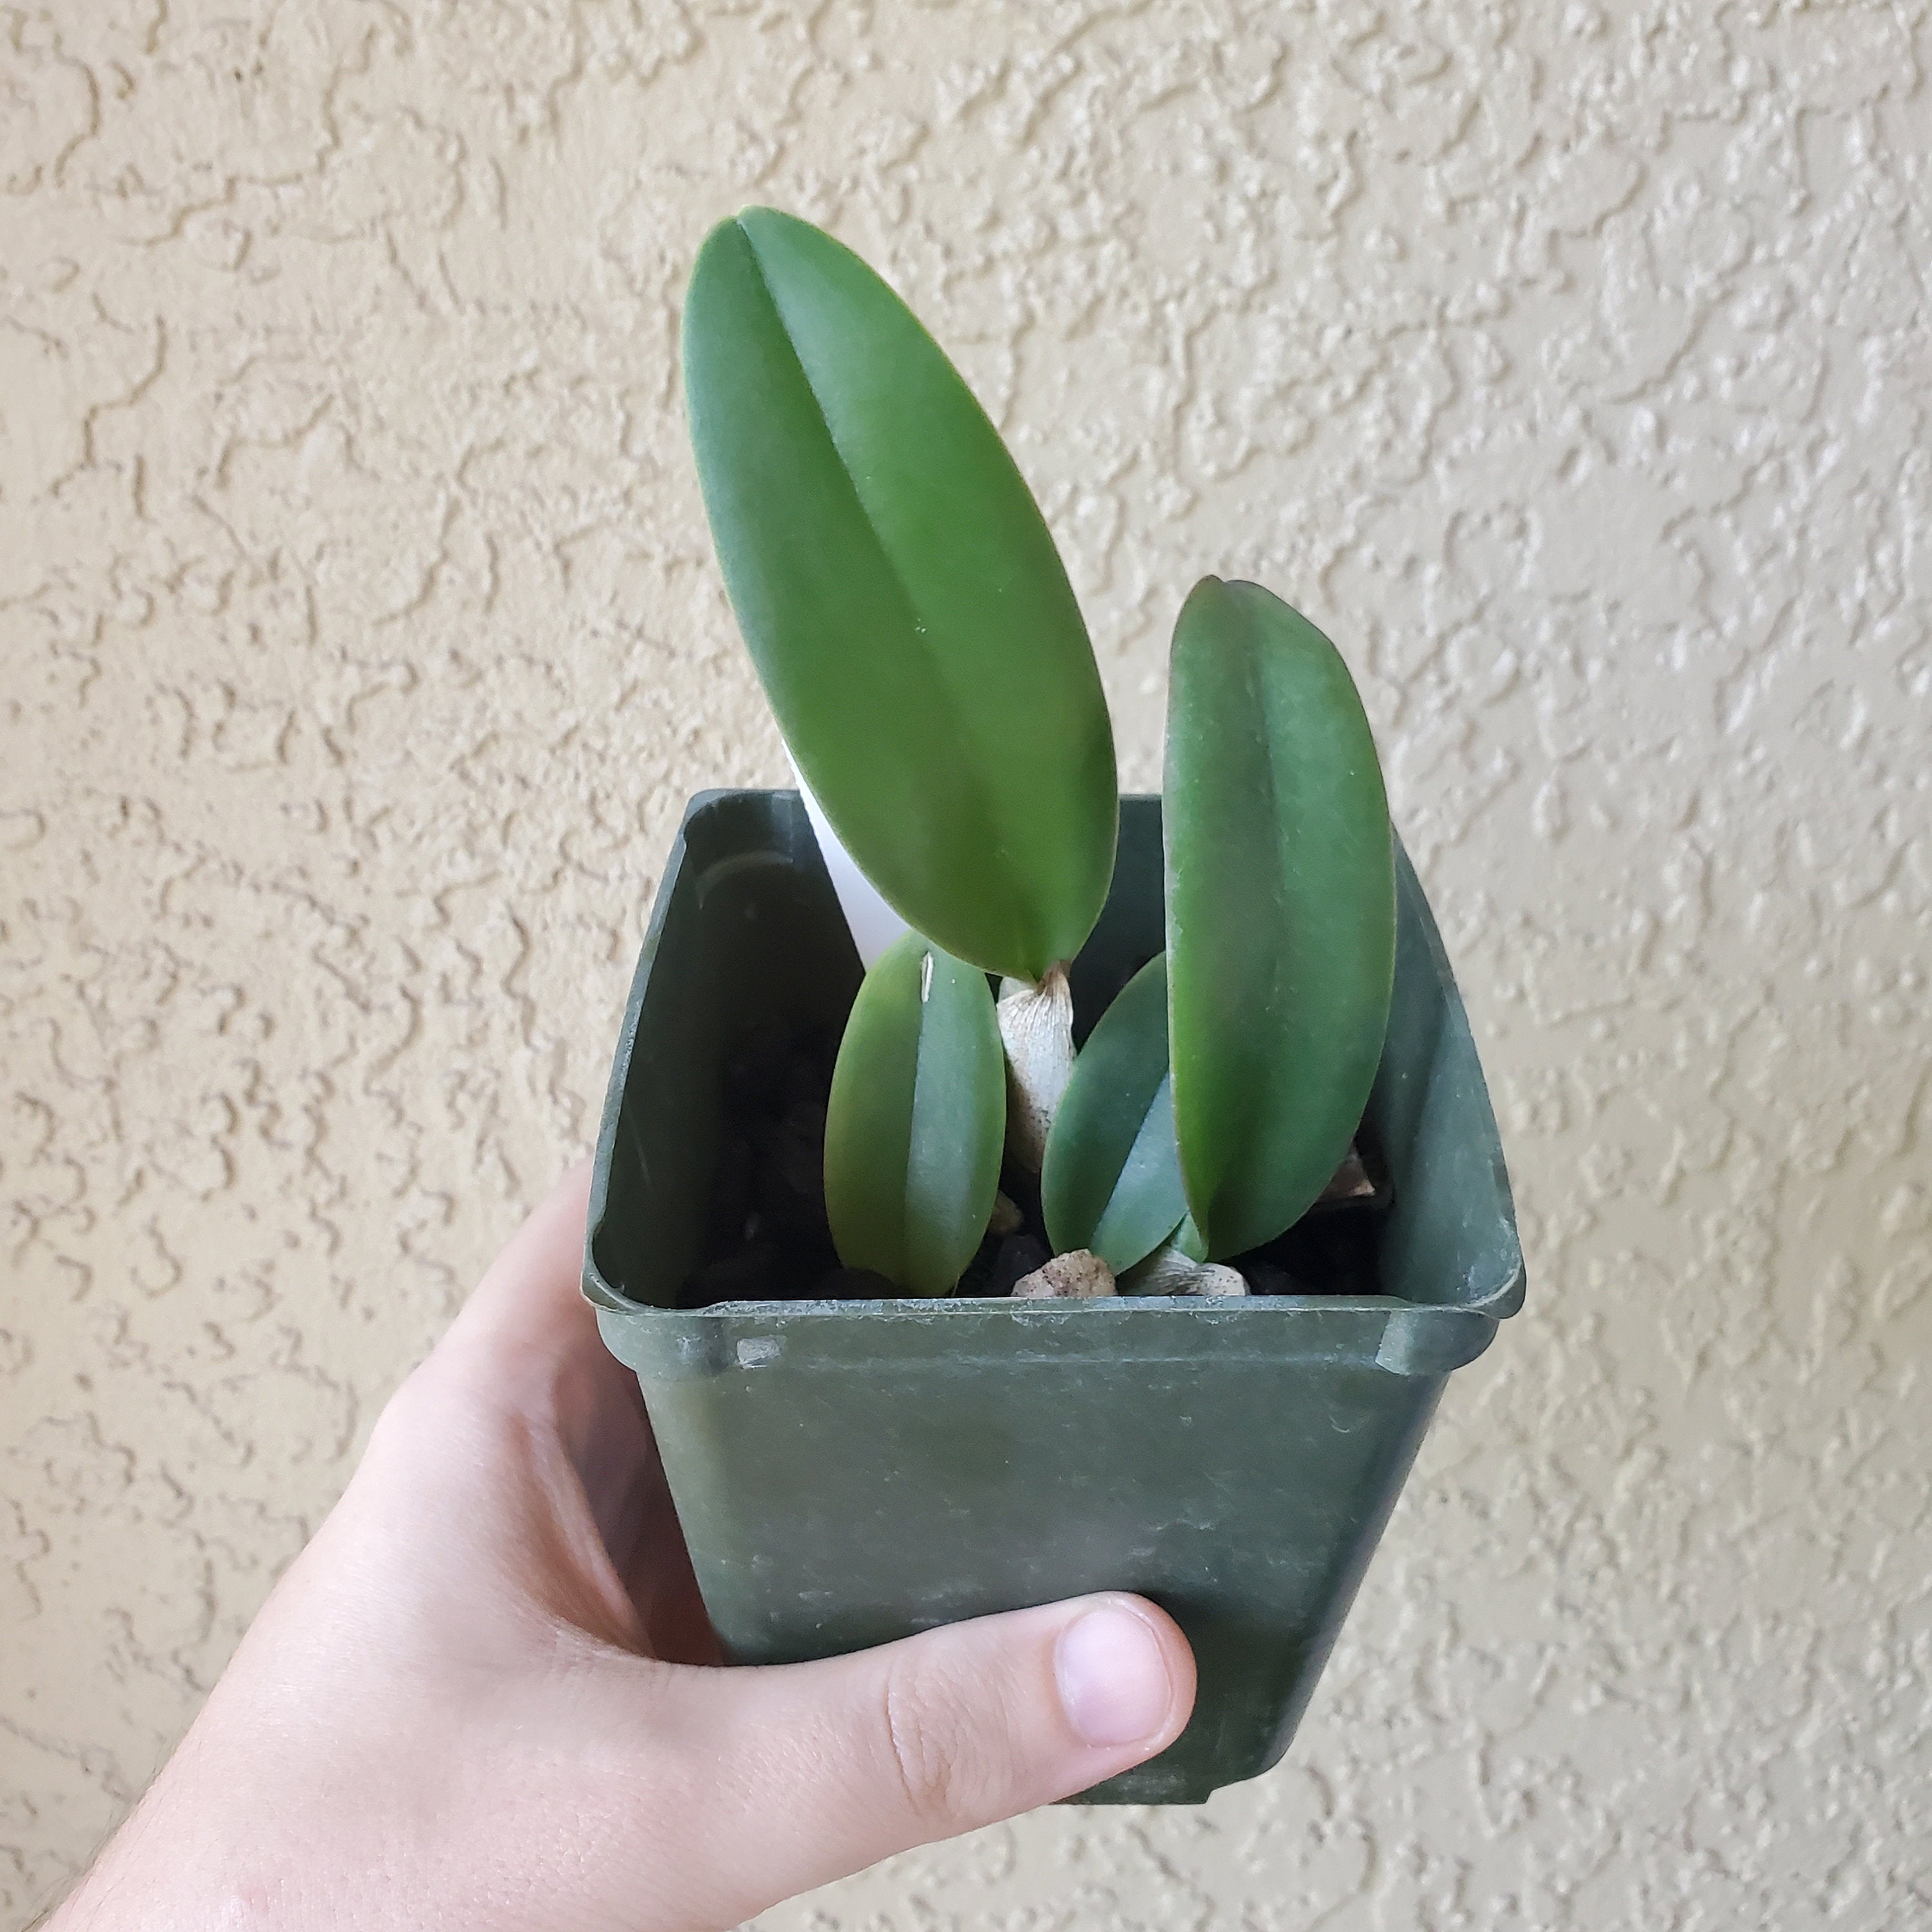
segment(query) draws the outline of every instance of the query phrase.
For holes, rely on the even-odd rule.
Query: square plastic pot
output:
[[[1480,1354],[1523,1298],[1523,1268],[1498,1137],[1465,1014],[1422,890],[1400,854],[1398,958],[1391,1022],[1364,1132],[1388,1169],[1393,1202],[1370,1234],[1373,1292],[1203,1299],[773,1300],[680,1309],[680,1293],[698,1261],[722,1129],[723,1066],[757,1024],[839,1025],[860,980],[860,966],[796,794],[734,791],[694,800],[663,877],[616,1053],[596,1156],[584,1281],[608,1347],[638,1374],[707,1609],[728,1656],[742,1662],[791,1661],[849,1651],[952,1620],[1111,1588],[1142,1592],[1178,1618],[1198,1662],[1198,1702],[1185,1734],[1157,1759],[1086,1794],[1094,1802],[1193,1802],[1276,1763],[1292,1738],[1450,1372]],[[1159,800],[1126,798],[1113,893],[1072,976],[1085,1024],[1163,939]]]

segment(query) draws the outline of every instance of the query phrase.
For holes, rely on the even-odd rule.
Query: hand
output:
[[[1112,1595],[986,1618],[848,1658],[783,1667],[721,1669],[632,1375],[606,1354],[578,1288],[588,1178],[580,1168],[524,1224],[434,1352],[388,1403],[341,1502],[275,1589],[174,1759],[52,1923],[59,1928],[446,1926],[584,1932],[730,1927],[781,1899],[914,1845],[969,1830],[1084,1789],[1162,1749],[1182,1729],[1194,1695],[1192,1659],[1172,1622],[1141,1599]]]

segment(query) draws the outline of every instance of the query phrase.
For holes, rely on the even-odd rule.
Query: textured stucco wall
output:
[[[718,591],[683,445],[673,354],[680,282],[704,228],[747,199],[826,220],[896,278],[981,389],[1043,497],[1093,620],[1134,783],[1154,778],[1166,628],[1199,572],[1258,575],[1307,609],[1351,653],[1383,739],[1397,808],[1458,959],[1513,1156],[1532,1276],[1530,1312],[1454,1387],[1289,1764],[1198,1813],[1045,1814],[771,1914],[772,1929],[1878,1928],[1932,1924],[1927,1351],[1932,1347],[1932,1083],[1926,1069],[1932,714],[1932,130],[1923,3],[976,4],[800,8],[656,0],[68,0],[0,10],[0,1922],[22,1924],[109,1828],[184,1724],[265,1589],[337,1492],[376,1411],[518,1213],[587,1138],[654,872],[686,793],[784,769]]]

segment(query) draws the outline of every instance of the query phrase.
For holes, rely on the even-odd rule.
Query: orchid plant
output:
[[[860,874],[908,929],[871,961],[844,1033],[826,1109],[825,1204],[840,1258],[916,1296],[952,1292],[1000,1211],[1002,1159],[1038,1177],[1040,1210],[1053,1250],[1142,1292],[1239,1291],[1242,1277],[1224,1264],[1280,1235],[1316,1201],[1349,1149],[1379,1060],[1393,984],[1396,908],[1392,837],[1382,777],[1361,701],[1342,656],[1312,624],[1258,585],[1203,578],[1181,605],[1172,640],[1162,796],[1166,945],[1117,995],[1076,1054],[1067,971],[1102,911],[1113,871],[1119,806],[1112,728],[1087,627],[1045,519],[995,428],[933,338],[854,254],[805,221],[757,208],[718,226],[698,256],[683,314],[682,350],[690,426],[706,510],[731,602],[835,869]]]

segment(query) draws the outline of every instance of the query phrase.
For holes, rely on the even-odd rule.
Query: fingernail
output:
[[[1073,1730],[1090,1745],[1117,1747],[1148,1739],[1160,1729],[1171,1706],[1172,1688],[1163,1654],[1154,1634],[1142,1618],[1128,1610],[1110,1606],[1090,1611],[1069,1626],[1058,1639],[1055,1654],[1056,1678],[1064,1707]]]

